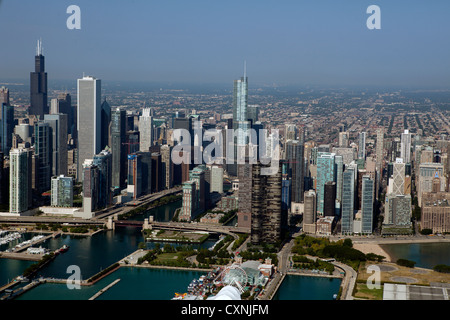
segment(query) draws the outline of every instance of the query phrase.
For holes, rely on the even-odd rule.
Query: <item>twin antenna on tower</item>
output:
[[[42,39],[38,39],[40,40],[37,40],[37,44],[36,53],[37,56],[43,55],[43,52]]]

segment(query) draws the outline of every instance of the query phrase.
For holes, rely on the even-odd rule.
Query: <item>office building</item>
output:
[[[67,175],[68,169],[68,159],[67,136],[67,114],[60,113],[60,114],[49,114],[44,115],[44,123],[48,123],[50,128],[51,140],[51,165],[52,163],[51,172],[52,176]]]
[[[317,205],[317,209],[318,215],[322,216],[324,212],[324,189],[325,183],[331,181],[335,181],[335,154],[333,153],[319,152],[317,159],[317,180],[316,187]]]
[[[324,192],[323,215],[326,216],[335,216],[336,206],[336,192],[337,188],[336,182],[332,181],[329,181],[325,183],[324,188]]]
[[[94,211],[98,210],[99,206],[98,207],[99,185],[99,168],[93,164],[93,159],[86,159],[82,167],[83,198],[83,213],[81,213],[81,218],[92,218],[94,215]]]
[[[98,168],[98,176],[99,182],[97,202],[97,206],[99,209],[109,207],[112,203],[112,155],[109,151],[109,149],[106,149],[95,155],[92,160],[92,164]]]
[[[102,122],[101,115],[101,80],[90,76],[85,76],[81,79],[78,79],[77,84],[77,120],[78,142],[78,159],[77,157],[78,172],[82,172],[82,167],[86,159],[92,159],[93,156],[102,150],[101,145]],[[82,176],[81,173],[78,177],[78,181],[82,181]]]
[[[190,221],[195,217],[197,198],[196,181],[187,181],[183,182],[182,187],[183,193],[182,202],[182,206],[181,211],[178,218],[179,221]]]
[[[35,185],[36,190],[40,193],[48,191],[51,189],[52,165],[52,149],[51,132],[51,128],[49,124],[43,121],[38,121],[40,122],[35,123],[34,130],[34,152],[37,159],[37,168],[36,168],[38,180]]]
[[[150,108],[144,108],[142,112],[142,116],[139,117],[139,123],[140,145],[140,151],[149,151],[150,148],[153,144],[153,138],[152,134],[153,128],[153,118],[150,114]]]
[[[402,228],[407,229],[410,233],[411,223],[411,195],[401,195],[389,194],[386,196],[385,211],[383,226],[383,233],[389,233],[388,229],[389,230],[393,228]],[[397,230],[393,232],[399,232]]]
[[[8,154],[12,146],[12,137],[14,130],[14,107],[6,104],[1,104],[1,110],[2,116],[0,124],[1,134],[0,138],[1,140],[1,151],[6,154]]]
[[[126,135],[126,111],[117,107],[116,109],[112,111],[111,118],[111,142],[112,164],[112,184],[113,188],[119,190],[123,189],[126,185],[127,167],[127,154]]]
[[[30,107],[28,113],[30,115],[36,115],[42,120],[45,114],[49,113],[48,107],[47,92],[47,74],[45,71],[45,59],[43,53],[43,49],[41,40],[38,40],[35,59],[35,71],[30,73]]]

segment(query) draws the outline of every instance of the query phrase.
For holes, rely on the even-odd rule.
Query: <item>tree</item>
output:
[[[353,247],[352,240],[348,238],[346,238],[343,243],[343,246],[346,246],[351,248]]]

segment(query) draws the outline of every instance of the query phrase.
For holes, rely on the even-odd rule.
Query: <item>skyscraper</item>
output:
[[[93,159],[86,159],[83,164],[81,174],[82,172],[83,192],[83,212],[81,215],[82,218],[90,218],[93,216],[93,212],[98,209],[99,173],[99,168],[93,164]]]
[[[42,41],[38,40],[35,59],[35,71],[30,73],[30,103],[29,114],[39,116],[42,121],[44,115],[49,113],[48,107],[47,92],[47,74],[45,71],[45,59],[43,53]]]
[[[10,201],[9,213],[20,213],[28,210],[31,206],[32,195],[31,192],[31,151],[27,149],[23,149],[13,149],[9,152],[10,160]]]
[[[37,159],[36,175],[38,180],[35,185],[37,191],[41,193],[47,191],[51,190],[52,164],[52,151],[51,132],[51,128],[49,124],[43,121],[38,121],[40,122],[35,123],[34,130],[34,136],[35,142],[34,147],[35,155]]]
[[[343,194],[342,198],[341,221],[341,234],[349,234],[353,233],[354,206],[355,190],[355,168],[351,167],[347,167],[343,174]]]
[[[127,146],[125,145],[126,139],[126,114],[125,110],[118,108],[113,111],[111,117],[111,141],[112,163],[112,184],[113,188],[117,189],[121,189],[125,187],[126,183],[125,183],[127,171]]]
[[[335,154],[333,153],[319,152],[317,159],[317,181],[316,185],[317,203],[317,211],[321,216],[324,212],[324,187],[327,182],[331,181],[335,181]]]
[[[12,135],[14,131],[14,107],[6,104],[2,104],[1,106],[2,118],[0,123],[1,133],[0,140],[1,138],[1,151],[6,154],[8,154],[12,146]]]
[[[282,186],[282,171],[279,167],[277,174],[265,175],[261,172],[262,168],[270,166],[258,162],[252,166],[252,176],[253,184],[251,206],[252,213],[251,220],[251,241],[253,244],[270,243],[274,243],[281,240],[282,233],[282,229],[287,226],[287,217],[283,217],[281,208]]]
[[[66,177],[63,175],[59,175],[61,176],[56,176],[52,177],[51,184],[51,206],[60,207],[73,207],[73,177]]]
[[[8,105],[10,104],[9,93],[9,89],[3,86],[0,89],[0,107],[4,102],[7,106]]]
[[[78,173],[82,173],[83,164],[86,159],[92,159],[93,156],[101,151],[101,131],[102,127],[101,120],[101,80],[90,76],[84,76],[82,79],[78,79],[77,86],[77,122],[78,140],[77,169]],[[82,181],[82,174],[78,174],[78,181]]]
[[[49,124],[51,131],[51,165],[52,163],[51,172],[52,176],[67,175],[68,169],[68,161],[67,138],[67,122],[68,118],[67,114],[59,113],[61,114],[48,114],[44,115],[44,122]]]
[[[238,152],[245,150],[245,146],[248,145],[248,140],[247,133],[250,128],[251,130],[251,121],[248,121],[247,106],[248,108],[248,80],[244,71],[244,76],[239,79],[234,81],[233,94],[233,128],[235,133],[234,142],[234,154],[233,163],[228,163],[227,170],[230,175],[237,176],[238,172],[237,171]]]
[[[239,188],[238,195],[239,199],[238,206],[238,214],[237,212],[238,220],[238,226],[240,227],[251,228],[252,210],[252,194],[253,190],[252,175],[252,164],[248,163],[238,164],[238,170]]]
[[[149,151],[149,150],[153,143],[153,138],[152,134],[153,128],[153,118],[150,114],[150,108],[145,108],[144,110],[143,108],[142,116],[139,117],[139,123],[140,145],[140,151],[144,151],[145,152]]]
[[[361,132],[360,134],[359,132],[359,137],[358,154],[358,159],[364,159],[365,161],[366,155],[366,132]]]
[[[374,180],[372,180],[370,176],[366,175],[362,178],[362,200],[361,206],[362,234],[371,234],[373,230],[373,215],[374,193]]]
[[[288,140],[286,143],[286,158],[288,165],[288,174],[291,180],[291,201],[297,203],[303,202],[304,188],[304,145],[297,140]]]
[[[316,194],[313,189],[305,192],[304,197],[304,209],[303,228],[304,232],[308,233],[315,234],[316,230],[315,223],[316,225],[316,213],[317,215],[316,205],[317,201],[316,200]]]
[[[110,145],[109,139],[110,135],[109,133],[111,118],[111,108],[109,104],[105,99],[102,104],[101,107],[101,150],[105,149],[106,147]]]
[[[403,162],[406,163],[410,163],[411,161],[411,135],[407,129],[405,129],[401,136],[401,156],[399,157],[403,158]]]
[[[332,181],[329,181],[325,183],[324,188],[324,194],[323,215],[326,216],[335,216],[336,202],[336,182]]]
[[[97,203],[98,208],[104,208],[109,206],[112,202],[111,182],[112,178],[112,154],[107,150],[102,150],[99,154],[95,154],[92,160],[93,165],[97,166],[98,170],[98,177],[99,181]]]

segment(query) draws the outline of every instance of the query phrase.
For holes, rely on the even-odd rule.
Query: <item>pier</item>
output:
[[[110,284],[104,288],[102,289],[93,296],[87,300],[94,300],[100,296],[102,294],[108,290],[120,281],[120,279],[117,279]]]

